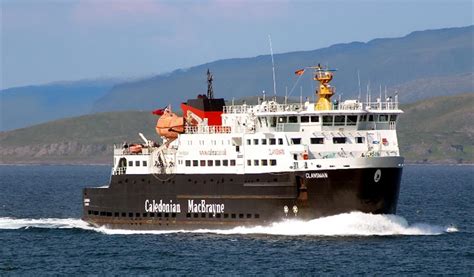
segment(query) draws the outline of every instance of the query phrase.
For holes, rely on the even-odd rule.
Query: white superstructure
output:
[[[210,126],[204,125],[186,126],[185,132],[169,143],[160,147],[144,146],[141,153],[133,154],[127,149],[120,147],[115,148],[114,174],[122,174],[126,166],[126,174],[184,174],[231,173],[246,174],[272,172],[283,172],[313,169],[356,167],[363,167],[373,163],[383,167],[384,160],[391,166],[399,159],[379,159],[387,157],[400,157],[396,129],[398,117],[402,112],[398,107],[397,97],[373,103],[364,103],[352,100],[347,100],[329,110],[315,110],[315,103],[306,102],[302,103],[280,104],[274,101],[263,101],[256,105],[237,105],[225,106],[222,116],[222,126]],[[126,159],[126,164],[119,162],[122,158]]]

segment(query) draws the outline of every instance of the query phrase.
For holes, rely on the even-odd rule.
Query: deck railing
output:
[[[285,104],[267,103],[263,103],[258,105],[249,105],[245,104],[241,105],[236,105],[224,106],[223,112],[227,114],[238,114],[252,112],[258,113],[261,112],[285,112],[312,111],[315,103],[306,103],[302,104],[298,103]],[[361,102],[354,100],[355,101],[349,100],[351,101],[344,101],[340,103],[336,104],[332,104],[331,110],[355,111],[372,110],[399,110],[399,102],[390,100],[382,102],[383,101],[371,102]]]
[[[212,125],[210,126],[186,126],[185,129],[185,133],[192,134],[200,133],[201,134],[210,134],[227,133],[231,133],[231,127],[229,126],[222,126]]]

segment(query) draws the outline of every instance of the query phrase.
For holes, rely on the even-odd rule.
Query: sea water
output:
[[[379,275],[446,274],[474,274],[474,240],[473,231],[474,195],[473,190],[474,166],[418,165],[409,165],[404,168],[397,215],[376,215],[354,212],[307,221],[291,220],[258,227],[238,227],[230,230],[160,231],[136,231],[95,228],[80,220],[82,209],[82,188],[88,186],[102,186],[108,183],[110,168],[106,166],[0,166],[0,275],[11,274],[114,274],[155,275],[162,274],[181,275],[278,274],[301,275],[336,274],[348,275],[357,274]]]

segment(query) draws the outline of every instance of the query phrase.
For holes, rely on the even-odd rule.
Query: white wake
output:
[[[60,229],[79,229],[92,230],[97,229],[90,225],[86,222],[80,219],[70,218],[60,219],[62,218],[50,218],[28,219],[21,219],[6,217],[0,217],[0,229],[22,229],[37,228]]]
[[[437,235],[459,231],[455,226],[441,226],[423,223],[419,223],[409,224],[403,217],[395,215],[381,215],[367,214],[359,212],[353,212],[321,218],[308,221],[292,220],[288,220],[274,223],[268,226],[244,227],[238,227],[226,230],[219,230],[203,229],[191,231],[180,230],[168,231],[141,231],[100,228],[94,228],[87,223],[79,219],[57,219],[53,218],[37,219],[28,219],[0,218],[0,229],[20,229],[35,228],[70,229],[74,228],[78,229],[91,230],[106,234],[158,234],[181,233],[210,233],[227,235],[236,234],[259,234],[293,236],[381,236],[404,235]]]

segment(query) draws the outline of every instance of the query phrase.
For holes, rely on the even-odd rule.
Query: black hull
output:
[[[396,212],[402,168],[372,168],[327,170],[289,173],[232,175],[197,174],[193,175],[113,175],[109,187],[103,188],[85,188],[83,193],[84,201],[83,219],[95,226],[104,226],[108,228],[146,230],[187,229],[221,229],[242,226],[264,225],[287,218],[310,219],[354,211],[381,214],[392,214]]]

